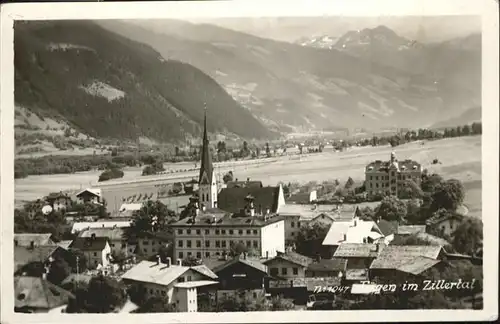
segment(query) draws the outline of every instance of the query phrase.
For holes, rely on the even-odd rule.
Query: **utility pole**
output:
[[[79,256],[76,256],[76,266],[77,276],[75,284],[76,284],[76,288],[78,286],[79,274]]]

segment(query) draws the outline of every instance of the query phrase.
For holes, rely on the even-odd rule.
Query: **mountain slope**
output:
[[[433,125],[432,127],[435,128],[452,127],[461,126],[475,122],[480,122],[482,117],[481,107],[475,107],[470,109],[469,109],[459,115],[439,122]]]
[[[477,104],[480,99],[464,90],[461,84],[436,81],[434,76],[400,68],[334,49],[316,48],[266,39],[206,24],[197,25],[185,22],[166,20],[128,23],[113,21],[99,22],[107,28],[135,40],[139,40],[152,46],[166,58],[181,60],[196,66],[219,82],[235,99],[247,108],[259,119],[269,125],[285,131],[351,128],[361,128],[374,129],[394,126],[405,127],[418,127],[430,125],[444,116],[457,113]]]
[[[113,33],[87,21],[63,21],[59,22],[33,22],[17,24],[15,30],[15,103],[41,115],[61,117],[81,132],[97,137],[129,139],[134,140],[143,137],[165,142],[182,140],[191,135],[199,137],[203,116],[203,108],[206,101],[208,112],[208,126],[210,132],[227,132],[246,138],[262,138],[274,135],[239,104],[213,79],[195,67],[179,61],[163,59],[161,55],[150,47]]]

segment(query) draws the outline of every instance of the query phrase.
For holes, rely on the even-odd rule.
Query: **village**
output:
[[[334,203],[319,203],[319,188],[298,188],[292,191],[282,185],[266,186],[257,179],[219,181],[209,148],[205,113],[205,125],[199,174],[187,204],[178,212],[149,194],[140,202],[129,203],[126,199],[118,210],[108,213],[101,188],[84,188],[73,196],[63,193],[54,193],[16,210],[14,244],[15,312],[113,313],[265,311],[367,309],[382,308],[482,308],[482,224],[460,212],[465,193],[459,181],[428,173],[417,160],[399,160],[395,151],[384,161],[377,160],[365,166],[364,197],[377,197],[374,209],[338,198]],[[423,287],[431,280],[476,282],[467,289],[432,290],[431,295],[425,289],[400,291],[390,288],[405,284]],[[347,182],[344,190],[352,190]]]

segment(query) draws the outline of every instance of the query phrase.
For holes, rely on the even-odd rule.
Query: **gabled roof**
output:
[[[372,221],[365,221],[357,219],[350,221],[334,221],[331,226],[323,242],[323,245],[337,245],[345,243],[363,243],[364,238],[368,238],[369,237],[375,240],[383,237],[376,223]]]
[[[347,269],[345,273],[345,280],[361,281],[368,280],[369,278],[369,273],[367,269]]]
[[[209,279],[218,279],[217,275],[212,271],[203,265],[193,267],[172,265],[168,266],[163,263],[157,264],[156,262],[146,261],[142,261],[122,275],[122,279],[142,282],[153,283],[166,286],[175,281],[187,271],[191,269],[203,275]]]
[[[52,245],[48,246],[38,246],[32,249],[27,247],[17,246],[14,247],[14,257],[15,269],[16,271],[20,268],[27,264],[34,262],[39,262],[43,263],[47,261],[52,254],[60,247],[56,245]]]
[[[313,259],[295,252],[289,251],[290,252],[282,253],[278,253],[278,255],[271,259],[268,259],[262,263],[267,264],[275,260],[279,260],[279,259],[283,260],[299,265],[303,267],[306,267],[313,262]]]
[[[93,238],[89,237],[78,237],[74,239],[69,248],[72,249],[84,251],[101,251],[105,248],[108,241],[108,237],[97,237]]]
[[[443,250],[441,246],[425,245],[408,245],[404,246],[394,245],[390,245],[382,249],[377,258],[371,263],[370,269],[397,269],[407,264],[414,262],[420,257],[424,257],[437,260]]]
[[[437,260],[423,256],[419,256],[417,257],[416,257],[410,262],[403,264],[396,268],[397,270],[415,275],[418,275],[431,268],[442,261],[438,260]]]
[[[35,246],[48,245],[55,245],[55,243],[51,240],[52,234],[50,233],[15,233],[14,236],[14,241],[15,245],[19,246],[30,247],[32,241]]]
[[[242,188],[235,187],[231,188],[225,188],[220,191],[218,195],[218,207],[223,210],[234,213],[238,212],[246,206],[245,197],[249,195],[253,196],[255,209],[257,213],[264,212],[268,207],[271,212],[275,213],[278,207],[278,202],[280,190],[279,186],[275,187],[264,187],[260,188],[256,187]]]
[[[23,276],[14,278],[14,292],[15,308],[28,308],[51,309],[67,304],[69,299],[75,297],[71,293],[39,277],[31,277]]]
[[[335,258],[331,259],[322,259],[316,262],[314,262],[308,265],[307,270],[308,271],[320,272],[329,271],[344,271],[346,267],[347,261],[348,260],[338,258]]]
[[[114,221],[92,222],[77,222],[73,223],[72,230],[73,234],[89,228],[112,228],[115,226],[119,228],[130,227],[132,221],[128,220],[129,221]]]
[[[86,192],[98,197],[101,197],[102,193],[101,189],[99,188],[88,188],[83,190],[82,190],[76,194],[76,197],[78,197],[82,195],[82,194]]]
[[[377,221],[377,225],[381,231],[384,236],[388,236],[396,233],[398,229],[398,222],[396,221],[391,222],[383,219],[381,219]]]
[[[118,228],[93,228],[86,230],[81,231],[78,236],[84,238],[88,238],[92,237],[93,233],[96,237],[106,237],[110,240],[120,240],[124,239],[124,228],[120,228],[116,227]]]
[[[369,258],[373,257],[374,258],[379,254],[376,244],[352,243],[341,243],[337,248],[334,254],[334,258],[348,258],[352,257]]]
[[[237,263],[241,263],[253,268],[259,271],[267,274],[267,266],[266,266],[260,262],[260,261],[248,258],[238,256],[214,268],[213,271],[214,273],[218,273],[223,270]]]
[[[60,241],[56,243],[57,245],[58,246],[66,250],[68,250],[70,245],[71,245],[72,241],[73,240],[62,240],[64,241]]]
[[[331,220],[332,221],[336,220],[335,219],[335,215],[331,213],[326,212],[322,212],[310,220],[310,222],[313,222],[319,219],[323,219],[326,218]]]

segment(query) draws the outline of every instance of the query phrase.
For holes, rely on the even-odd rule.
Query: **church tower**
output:
[[[206,208],[217,208],[217,193],[218,195],[216,179],[212,162],[209,146],[208,136],[207,131],[207,124],[206,107],[205,105],[204,128],[203,141],[201,153],[201,164],[199,178],[199,203]]]

